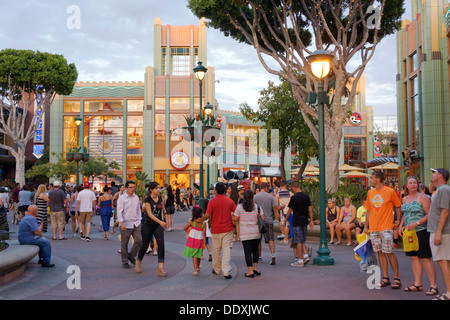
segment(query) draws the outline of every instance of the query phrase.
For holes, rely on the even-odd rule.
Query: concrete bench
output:
[[[8,240],[9,247],[7,249],[0,252],[0,285],[4,284],[18,278],[24,273],[25,269],[25,265],[39,253],[39,247],[32,245],[20,245],[18,241],[14,240]]]

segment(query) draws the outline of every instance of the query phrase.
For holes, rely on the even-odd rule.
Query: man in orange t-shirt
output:
[[[401,286],[399,275],[398,261],[393,251],[394,247],[394,229],[398,228],[398,222],[394,225],[394,207],[396,207],[397,213],[401,213],[401,204],[394,190],[384,185],[384,174],[380,171],[376,171],[371,174],[370,182],[373,189],[368,192],[366,204],[367,213],[366,218],[366,222],[364,230],[367,233],[370,229],[370,237],[374,251],[378,253],[378,257],[381,269],[383,273],[383,279],[377,286],[382,287],[390,285],[388,273],[388,259],[394,273],[394,282],[391,287],[398,290]],[[396,221],[401,221],[400,216]]]

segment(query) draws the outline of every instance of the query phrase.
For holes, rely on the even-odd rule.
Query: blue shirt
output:
[[[38,222],[36,218],[28,214],[21,220],[19,227],[18,234],[18,239],[19,243],[24,244],[25,244],[32,240],[36,238],[36,236],[34,232],[39,230],[39,227]]]

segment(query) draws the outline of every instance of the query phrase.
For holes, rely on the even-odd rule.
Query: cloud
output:
[[[145,67],[153,65],[153,25],[155,17],[160,17],[163,25],[198,25],[199,20],[187,9],[187,0],[172,0],[163,2],[154,0],[99,0],[95,1],[79,0],[64,0],[48,2],[33,0],[2,1],[2,18],[0,22],[0,42],[2,48],[29,49],[61,54],[65,56],[69,63],[75,63],[79,72],[79,81],[143,81]],[[247,102],[252,108],[256,108],[260,91],[268,86],[268,81],[278,82],[278,77],[267,72],[259,60],[253,47],[226,37],[219,30],[207,29],[208,43],[207,64],[215,68],[216,76],[216,97],[222,109],[237,110],[240,103]],[[396,46],[395,35],[383,40],[366,70],[366,103],[372,105],[375,115],[392,114],[396,109]],[[67,12],[67,8],[74,4],[80,7],[80,29],[67,29],[67,20],[71,14]],[[269,65],[277,70],[277,64],[269,60]]]

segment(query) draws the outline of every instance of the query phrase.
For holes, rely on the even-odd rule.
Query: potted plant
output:
[[[84,147],[83,150],[82,156],[82,160],[83,162],[87,162],[89,160],[89,156],[90,156],[88,152],[87,147]]]
[[[195,117],[188,115],[190,116],[184,116],[185,119],[188,126],[189,127],[193,127],[194,123],[196,119]]]

